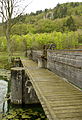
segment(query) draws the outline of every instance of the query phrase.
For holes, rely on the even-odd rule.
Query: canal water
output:
[[[0,80],[0,113],[5,112],[7,112],[7,101],[5,101],[5,99],[8,89],[8,82],[4,80]]]
[[[6,81],[0,77],[0,120],[48,120],[46,117],[41,105],[40,104],[32,105],[18,106],[11,105],[10,102],[6,101],[6,99],[5,98],[9,90],[8,91],[9,86],[8,81]]]
[[[8,82],[6,80],[5,81],[1,75],[0,78],[0,120],[2,120],[2,116],[4,112],[4,115],[6,113],[8,109],[8,105],[6,99],[5,98],[7,94],[8,90]]]

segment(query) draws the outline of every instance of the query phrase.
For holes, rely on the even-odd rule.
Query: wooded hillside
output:
[[[27,14],[23,16],[19,16],[13,20],[11,21],[14,22],[18,22],[13,26],[12,31],[12,33],[11,34],[23,35],[21,34],[26,35],[28,33],[42,33],[46,32],[49,33],[55,31],[60,32],[71,31],[75,31],[79,29],[82,29],[82,2],[78,3],[80,2],[74,2],[76,3],[70,2],[72,3],[57,4],[57,6],[53,9],[45,9],[44,11],[40,10],[41,11],[36,11],[36,13]],[[1,32],[2,30],[1,24],[0,26],[0,30]],[[0,32],[0,35],[4,35],[2,34],[4,33]]]
[[[17,23],[12,27],[11,34],[11,43],[15,42],[12,45],[12,51],[16,49],[19,50],[21,49],[21,45],[25,46],[27,43],[28,48],[30,48],[38,46],[38,48],[40,48],[39,46],[43,45],[44,44],[51,43],[52,40],[52,42],[57,44],[57,48],[59,49],[63,49],[78,46],[78,42],[80,44],[82,44],[82,2],[70,2],[72,3],[57,4],[57,6],[55,8],[51,9],[45,9],[44,11],[40,10],[41,11],[36,11],[36,13],[32,13],[21,16],[19,16],[13,19],[12,22]],[[0,36],[2,36],[0,39],[1,43],[0,48],[1,46],[1,50],[6,50],[6,42],[3,32],[2,24],[0,24]],[[65,43],[63,46],[63,41],[65,41]],[[16,45],[17,47],[19,43],[19,47],[17,49]],[[34,42],[32,44],[32,41],[36,41]],[[77,36],[75,39],[74,36]],[[75,44],[74,42],[75,40]],[[56,36],[53,36],[54,35]],[[69,45],[66,45],[67,44]]]

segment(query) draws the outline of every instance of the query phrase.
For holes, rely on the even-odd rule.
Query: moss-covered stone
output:
[[[14,108],[10,110],[7,114],[3,115],[3,116],[2,120],[47,120],[47,119],[43,111],[38,111],[38,109],[34,110],[36,109],[23,108],[25,109],[19,108]],[[41,109],[42,109],[42,108],[41,107]]]

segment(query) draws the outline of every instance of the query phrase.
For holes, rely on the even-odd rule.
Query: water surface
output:
[[[8,90],[8,82],[4,81],[5,80],[0,80],[0,113],[4,111],[5,113],[7,110],[7,102],[5,102],[5,98]],[[4,104],[4,109],[3,107]]]

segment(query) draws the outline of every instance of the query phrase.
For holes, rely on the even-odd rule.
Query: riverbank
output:
[[[12,64],[9,64],[8,61],[8,56],[7,52],[0,52],[0,69],[3,69],[10,70],[10,69],[12,66]],[[19,57],[24,58],[24,53],[22,52],[15,52],[17,53],[13,53],[12,57]]]
[[[2,69],[0,69],[0,80],[1,78],[7,81],[11,80],[10,79],[10,74],[11,74],[10,70]]]

